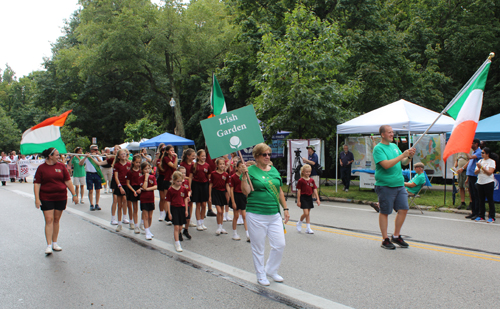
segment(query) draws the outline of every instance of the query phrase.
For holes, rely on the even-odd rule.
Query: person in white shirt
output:
[[[99,155],[98,147],[97,145],[91,145],[90,148],[91,153],[86,153],[86,159],[80,161],[79,165],[85,165],[86,177],[87,188],[89,192],[90,209],[91,211],[98,210],[102,210],[99,206],[100,193],[101,187],[102,189],[101,179],[97,172],[96,168],[94,166],[90,161],[91,160],[90,155]],[[96,192],[95,204],[92,203],[94,188]],[[94,157],[98,162],[102,162],[100,156],[96,156],[98,157]]]
[[[495,223],[495,204],[493,199],[494,183],[494,176],[493,174],[496,168],[496,162],[490,158],[491,151],[489,147],[484,147],[481,152],[482,159],[476,163],[476,167],[474,173],[478,176],[477,182],[477,186],[479,197],[479,214],[475,221],[478,222],[485,222],[485,199],[488,198],[489,208],[489,218],[486,223]]]

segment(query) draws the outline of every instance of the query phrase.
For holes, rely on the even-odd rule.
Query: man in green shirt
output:
[[[424,184],[425,184],[426,180],[424,172],[424,164],[421,162],[414,164],[414,167],[416,174],[410,181],[411,182],[405,182],[404,184],[407,190],[410,195],[417,195],[420,190]]]
[[[386,249],[395,249],[394,243],[403,248],[407,248],[408,244],[401,238],[400,233],[401,228],[405,220],[408,209],[408,195],[404,185],[404,179],[402,172],[401,164],[407,165],[411,158],[416,153],[414,148],[409,149],[402,153],[396,144],[392,143],[394,135],[391,125],[382,125],[379,129],[382,141],[374,147],[373,154],[374,162],[376,163],[375,178],[375,190],[378,196],[380,209],[379,216],[379,224],[383,238],[382,247]],[[394,209],[397,213],[395,223],[395,230],[390,240],[387,233],[388,221],[388,216]]]

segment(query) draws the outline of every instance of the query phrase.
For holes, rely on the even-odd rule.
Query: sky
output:
[[[51,57],[51,43],[55,43],[58,37],[63,35],[62,30],[64,23],[64,19],[69,19],[72,13],[79,8],[78,0],[0,0],[0,27],[1,31],[0,42],[0,69],[4,72],[7,62],[16,74],[17,79],[29,74],[33,71],[42,70],[43,57]]]

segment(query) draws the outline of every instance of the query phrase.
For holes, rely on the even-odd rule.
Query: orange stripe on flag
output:
[[[474,138],[477,126],[477,122],[469,120],[461,123],[455,127],[446,145],[443,155],[444,161],[446,161],[448,157],[456,153],[463,152],[468,153],[471,148],[472,142]]]
[[[34,130],[43,127],[52,125],[55,126],[62,127],[64,124],[70,112],[71,114],[72,110],[70,110],[58,116],[56,116],[49,118],[38,124],[32,127],[31,130]]]

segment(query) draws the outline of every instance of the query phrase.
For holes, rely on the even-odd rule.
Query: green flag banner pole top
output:
[[[201,125],[207,146],[212,157],[217,157],[244,149],[255,145],[264,142],[259,124],[252,104],[245,107],[201,121]]]

